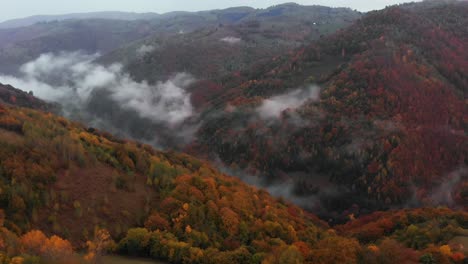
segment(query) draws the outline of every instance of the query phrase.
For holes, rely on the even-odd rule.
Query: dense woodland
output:
[[[156,151],[150,146],[114,138],[110,134],[80,125],[46,112],[2,104],[0,108],[0,138],[1,210],[0,255],[3,263],[95,263],[104,254],[112,252],[132,256],[142,256],[175,263],[373,263],[396,263],[402,259],[411,263],[462,263],[466,252],[462,245],[467,234],[468,213],[445,208],[405,210],[393,212],[376,213],[359,219],[350,214],[350,222],[343,226],[331,227],[313,215],[281,199],[272,198],[266,191],[247,186],[238,179],[222,174],[207,163],[183,154]],[[88,252],[82,257],[75,252],[82,250]],[[396,249],[402,254],[394,255]]]
[[[113,254],[145,258],[172,263],[247,264],[348,263],[382,263],[465,264],[468,260],[467,104],[465,95],[468,83],[468,22],[466,2],[448,2],[444,4],[432,2],[402,5],[368,13],[351,26],[284,55],[225,76],[196,82],[193,87],[192,99],[202,121],[194,142],[184,148],[188,154],[172,151],[160,151],[147,144],[122,139],[111,134],[55,114],[58,108],[10,86],[0,84],[0,264],[85,263],[100,263],[102,255]],[[258,110],[266,100],[312,85],[320,86],[320,98],[307,100],[302,105],[284,110],[276,118],[264,118]],[[301,198],[301,204],[295,205],[285,197],[275,197],[265,189],[250,186],[229,173],[254,177],[267,185],[293,181],[292,196]]]
[[[283,181],[284,175],[299,174],[294,180],[297,184],[297,194],[323,200],[313,209],[328,217],[344,219],[349,212],[360,213],[409,204],[414,206],[445,204],[467,206],[466,168],[468,153],[466,130],[468,112],[465,99],[468,71],[467,36],[466,32],[468,5],[464,3],[437,5],[423,3],[399,6],[369,13],[350,27],[294,52],[291,56],[277,57],[270,63],[239,75],[225,78],[219,81],[229,91],[218,97],[211,98],[201,119],[206,120],[200,129],[197,140],[189,149],[192,153],[218,158],[233,171],[240,170],[263,177],[266,182]],[[275,95],[317,83],[321,88],[320,99],[307,102],[300,107],[284,111],[279,118],[266,120],[258,116],[258,108],[267,99]],[[340,195],[318,193],[324,180],[340,189]],[[452,186],[440,187],[448,182],[453,182]]]

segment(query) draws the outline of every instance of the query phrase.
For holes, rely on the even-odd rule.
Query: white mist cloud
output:
[[[190,94],[183,90],[195,80],[189,75],[184,73],[180,73],[171,79],[165,82],[159,82],[156,86],[151,86],[146,83],[137,83],[127,78],[123,82],[121,86],[113,91],[112,98],[121,103],[123,107],[135,110],[143,117],[152,119],[154,121],[165,121],[171,124],[178,123],[191,116],[193,111],[190,99]]]
[[[83,64],[89,64],[98,55],[84,55],[80,53],[60,53],[59,55],[47,54],[42,55],[35,60],[25,64],[20,68],[21,78],[10,76],[6,76],[0,75],[0,82],[7,83],[24,90],[32,90],[37,97],[50,101],[59,101],[73,94],[84,94],[84,86],[73,87],[74,80],[79,78],[80,71],[70,69],[74,66],[79,66],[84,67]],[[67,74],[62,74],[65,69],[69,69]]]
[[[68,95],[68,90],[67,92],[68,87],[63,87],[63,89],[56,89],[60,87],[55,87],[41,82],[34,79],[21,79],[11,76],[0,76],[0,83],[6,84],[10,84],[16,88],[25,90],[26,91],[33,91],[34,95],[42,99],[47,98],[48,101],[52,101],[56,102]]]
[[[453,198],[454,192],[458,184],[462,182],[466,182],[468,179],[468,167],[462,167],[450,173],[443,183],[441,183],[439,187],[432,192],[431,199],[434,205],[444,205],[453,206],[455,202]]]
[[[128,74],[123,72],[122,65],[116,64],[106,67],[92,62],[98,55],[86,55],[79,52],[56,54],[44,54],[35,60],[24,64],[20,70],[22,77],[0,76],[0,82],[10,84],[20,89],[33,92],[38,97],[45,100],[61,103],[66,110],[71,105],[79,108],[84,107],[94,92],[99,89],[105,89],[111,98],[118,103],[122,108],[136,111],[141,117],[148,118],[154,121],[168,123],[172,125],[180,122],[192,115],[193,110],[190,100],[190,94],[184,89],[195,80],[189,74],[180,73],[165,82],[160,82],[155,85],[151,85],[146,82],[135,82]]]
[[[225,42],[231,44],[236,44],[240,42],[241,42],[242,39],[240,38],[235,37],[231,36],[227,36],[229,37],[225,37],[221,39],[220,40],[220,41]]]
[[[155,47],[152,45],[143,45],[139,48],[138,48],[136,52],[138,56],[143,56],[155,50]]]
[[[313,85],[305,89],[300,89],[294,90],[285,94],[280,95],[272,97],[263,101],[262,105],[257,108],[257,112],[261,118],[266,119],[278,118],[282,112],[288,109],[296,109],[302,105],[306,102],[310,100],[319,100],[320,90],[318,86]]]

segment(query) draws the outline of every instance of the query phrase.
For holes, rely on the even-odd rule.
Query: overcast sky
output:
[[[264,8],[269,6],[292,1],[270,0],[0,0],[0,21],[17,18],[35,15],[58,14],[101,11],[121,11],[144,12],[153,12],[162,13],[172,11],[194,11],[223,8],[235,6],[251,6],[257,8]],[[362,11],[366,11],[385,8],[385,6],[411,1],[399,0],[298,0],[293,2],[305,5],[317,5],[348,7]]]

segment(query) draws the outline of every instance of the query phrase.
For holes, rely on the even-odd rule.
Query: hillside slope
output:
[[[85,127],[49,113],[16,106],[14,101],[8,106],[0,103],[0,257],[6,263],[80,263],[98,263],[102,254],[113,252],[131,256],[147,257],[172,263],[367,263],[414,263],[427,258],[446,263],[462,263],[465,253],[468,217],[466,213],[443,209],[426,209],[380,213],[358,220],[351,216],[351,222],[334,230],[314,216],[281,199],[275,199],[265,191],[247,185],[239,180],[221,173],[206,163],[184,154],[157,151],[147,145],[118,139],[109,134]],[[434,225],[443,228],[443,238],[434,231],[427,235],[420,236]],[[87,248],[84,259],[72,251]]]
[[[46,112],[16,106],[14,101],[8,106],[0,103],[0,258],[7,263],[98,263],[102,254],[113,252],[131,256],[147,257],[172,263],[343,263],[417,263],[421,260],[429,259],[445,263],[463,263],[465,256],[468,217],[466,212],[447,209],[425,209],[380,213],[356,221],[351,215],[351,222],[334,230],[316,217],[281,199],[276,199],[266,192],[249,186],[237,179],[221,173],[206,163],[184,154],[157,151],[147,145],[118,139],[107,133],[83,126]],[[74,252],[85,248],[87,252],[83,258]],[[444,236],[434,230],[434,226],[440,227]]]
[[[119,49],[123,50],[106,57],[105,61],[125,63],[129,60],[139,60],[141,56],[136,56],[135,51],[143,44],[160,40],[170,39],[181,32],[188,33],[204,28],[212,28],[222,25],[232,25],[249,21],[254,24],[264,21],[268,22],[276,19],[280,25],[285,23],[296,24],[302,19],[301,28],[290,27],[293,31],[291,35],[302,34],[302,30],[310,31],[313,27],[310,18],[317,19],[317,23],[321,24],[321,33],[332,32],[359,17],[360,13],[347,9],[334,9],[322,7],[305,7],[297,5],[286,5],[264,10],[244,7],[197,12],[172,12],[159,15],[151,14],[105,13],[64,15],[63,18],[70,17],[75,19],[52,19],[40,17],[36,19],[46,19],[43,22],[22,27],[6,28],[0,28],[0,72],[8,74],[16,74],[21,65],[36,58],[45,53],[57,53],[65,51],[73,52],[80,51],[90,54],[97,53],[104,54]],[[149,71],[159,73],[160,66]],[[135,46],[131,44],[135,41],[143,42]],[[310,24],[308,28],[303,26],[306,22]],[[154,66],[155,61],[146,66]],[[143,41],[150,37],[154,40]],[[308,17],[308,13],[315,14]],[[146,78],[153,76],[148,74]]]
[[[116,240],[123,237],[131,227],[145,227],[150,231],[136,231],[164,237],[161,250],[177,248],[211,252],[219,258],[236,256],[244,258],[252,257],[251,252],[273,254],[273,248],[287,250],[295,242],[315,243],[317,237],[309,234],[325,232],[326,225],[313,216],[294,206],[272,198],[268,193],[248,186],[237,179],[226,176],[205,163],[183,154],[155,151],[149,146],[117,139],[108,134],[84,127],[60,117],[30,109],[0,105],[0,204],[5,213],[4,226],[20,234],[37,228],[49,234],[57,234],[71,241],[80,248],[86,240],[92,240],[97,229],[105,227]],[[152,256],[177,262],[179,256],[169,255],[165,250],[157,254],[151,251]],[[141,249],[130,248],[126,243],[121,248],[129,254],[139,254]],[[261,254],[256,257],[261,259],[267,255]],[[217,253],[221,249],[224,253]]]
[[[36,24],[28,27],[8,29],[0,29],[0,72],[8,74],[17,74],[21,65],[27,62],[35,59],[44,53],[52,53],[82,51],[90,54],[99,53],[106,53],[138,39],[147,37],[155,33],[155,30],[148,21],[132,21],[114,20],[90,19],[88,20],[75,20],[56,22],[58,21]]]
[[[303,6],[295,4],[285,4],[263,9],[244,9],[236,8],[203,12],[207,16],[216,17],[217,24],[209,25],[193,32],[181,28],[180,34],[165,36],[157,35],[114,52],[103,57],[99,61],[107,63],[114,62],[122,62],[130,74],[138,81],[145,80],[152,82],[163,80],[175,73],[182,72],[188,72],[200,79],[210,79],[242,70],[247,68],[251,65],[311,42],[321,36],[330,34],[341,28],[345,27],[360,17],[360,13],[344,8],[332,8],[320,6]],[[135,53],[142,46],[147,47],[148,51],[140,55]]]
[[[446,4],[434,5],[425,3],[406,5],[369,13],[352,26],[288,56],[277,57],[268,63],[237,76],[230,76],[219,81],[223,88],[221,96],[211,97],[205,112],[200,118],[204,121],[192,150],[201,155],[211,152],[211,159],[218,159],[233,172],[241,174],[261,175],[265,182],[284,182],[292,179],[295,184],[291,196],[299,196],[310,200],[305,206],[324,215],[339,219],[351,212],[356,214],[396,206],[444,205],[467,206],[467,120],[466,89],[468,82],[468,56],[466,45],[468,38],[467,2],[451,2]]]
[[[13,105],[17,106],[30,108],[38,110],[49,111],[58,110],[58,106],[53,104],[48,103],[35,97],[32,92],[27,93],[21,90],[16,88],[9,85],[4,85],[0,83],[0,103],[8,105]]]

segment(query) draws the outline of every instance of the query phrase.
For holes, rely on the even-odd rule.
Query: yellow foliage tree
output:
[[[446,256],[451,256],[452,254],[451,249],[448,245],[444,245],[439,248],[440,253]]]
[[[233,235],[237,234],[239,226],[239,216],[233,211],[229,208],[225,207],[220,210],[221,216],[224,226],[229,233],[229,234]]]
[[[43,254],[44,246],[46,243],[48,239],[47,238],[41,231],[37,230],[32,230],[21,237],[20,241],[22,249],[23,252],[34,255],[41,255]]]
[[[69,241],[63,239],[59,237],[54,235],[49,239],[46,242],[42,250],[45,257],[46,257],[53,260],[65,260],[70,259],[73,254],[73,251],[72,246]]]
[[[105,229],[98,229],[95,234],[94,239],[93,241],[87,241],[88,252],[84,257],[88,262],[95,263],[101,256],[103,254],[107,251],[111,249],[115,243],[114,242],[111,237],[110,233]]]

